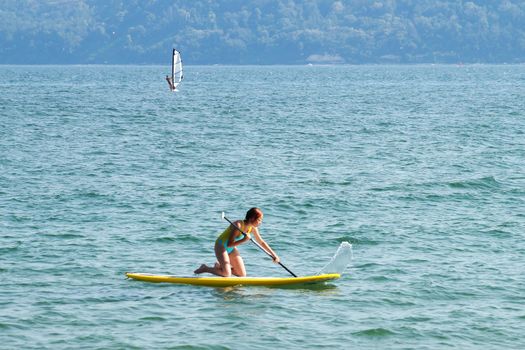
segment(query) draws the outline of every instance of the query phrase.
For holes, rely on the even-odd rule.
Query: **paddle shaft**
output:
[[[274,259],[274,256],[266,250],[258,243],[250,237],[251,242],[253,242],[258,248],[264,252],[273,259]],[[226,217],[224,216],[223,216],[225,220],[226,220],[233,226],[243,234],[246,236],[248,235],[243,231],[236,225]],[[296,277],[298,276],[296,275],[280,262],[277,263],[293,276]]]

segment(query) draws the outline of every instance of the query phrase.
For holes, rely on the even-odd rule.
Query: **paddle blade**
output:
[[[222,212],[221,217],[222,220],[226,219],[225,218],[225,214],[226,213]]]

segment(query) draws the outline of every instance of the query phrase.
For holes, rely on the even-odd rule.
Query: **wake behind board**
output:
[[[310,283],[316,283],[323,282],[340,278],[340,274],[327,274],[310,276],[294,277],[184,277],[168,275],[159,275],[144,273],[131,273],[127,272],[126,277],[142,281],[157,283],[170,283],[194,285],[217,287],[224,287],[240,285],[249,286],[287,286]]]

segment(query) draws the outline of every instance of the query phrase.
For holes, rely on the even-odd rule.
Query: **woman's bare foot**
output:
[[[199,274],[205,272],[209,269],[207,265],[205,264],[203,264],[193,272],[196,274]]]

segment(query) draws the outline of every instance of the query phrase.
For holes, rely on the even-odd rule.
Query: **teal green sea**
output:
[[[168,66],[0,66],[0,349],[525,349],[525,65],[380,66],[187,66],[179,93],[171,93],[164,79]],[[329,261],[343,240],[353,244],[353,261],[340,280],[316,287],[280,288],[247,287],[217,288],[144,283],[125,279],[125,271],[189,275],[202,263],[214,263],[213,240],[226,227],[220,212],[236,220],[254,205],[266,213],[260,231],[288,268],[300,275],[315,274]],[[250,276],[288,276],[286,272],[255,247],[247,244],[240,248]]]

